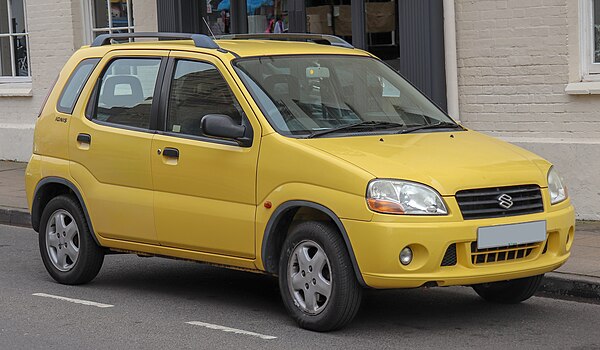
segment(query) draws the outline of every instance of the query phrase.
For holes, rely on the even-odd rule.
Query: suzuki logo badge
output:
[[[512,197],[506,194],[501,194],[497,199],[500,207],[507,209],[511,208],[513,205]]]

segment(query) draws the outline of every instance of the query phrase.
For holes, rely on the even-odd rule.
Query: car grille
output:
[[[477,249],[477,243],[472,241],[471,248],[471,260],[474,265],[486,264],[488,263],[512,261],[527,258],[536,249],[546,242],[540,242],[511,246],[482,249]]]
[[[447,249],[444,256],[442,261],[441,266],[453,266],[457,264],[456,245],[456,243],[452,243]]]
[[[535,185],[526,185],[522,186],[516,186],[466,190],[458,191],[455,196],[463,216],[464,220],[473,219],[490,218],[511,216],[542,212],[544,211],[541,192],[539,186]],[[510,203],[511,204],[507,209],[506,204]],[[500,205],[505,203],[505,207]]]

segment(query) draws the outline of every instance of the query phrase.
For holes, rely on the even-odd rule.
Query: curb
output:
[[[26,227],[31,227],[31,218],[29,212],[22,209],[18,209],[5,207],[0,207],[0,224],[7,225]]]
[[[554,272],[546,274],[538,291],[547,296],[566,297],[572,297],[586,299],[591,299],[600,303],[600,278]]]

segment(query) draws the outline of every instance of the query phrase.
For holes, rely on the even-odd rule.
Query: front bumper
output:
[[[426,217],[420,222],[413,220],[408,223],[347,220],[342,220],[351,243],[361,273],[366,284],[374,288],[412,288],[428,285],[446,286],[476,284],[527,277],[542,274],[553,270],[564,264],[569,257],[573,239],[575,221],[574,210],[570,203],[564,203],[560,208],[549,212],[519,216],[488,219],[439,222],[428,222]],[[477,227],[500,225],[536,221],[545,220],[547,227],[547,240],[532,248],[527,255],[520,258],[504,261],[477,263],[473,260],[472,243],[477,241]],[[448,247],[456,243],[456,263],[451,266],[441,266]],[[404,267],[399,261],[399,253],[406,245],[413,249],[413,261]]]

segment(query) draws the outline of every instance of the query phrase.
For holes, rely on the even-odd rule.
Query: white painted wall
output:
[[[90,40],[89,27],[89,20],[84,20],[84,11],[89,11],[89,7],[84,5],[88,0],[25,0],[26,4],[30,47],[30,63],[32,74],[32,83],[23,85],[9,84],[0,84],[0,159],[27,161],[32,153],[33,130],[37,115],[50,87],[64,64],[74,51]],[[156,0],[133,0],[134,14],[134,23],[137,31],[157,31]]]
[[[571,196],[576,208],[578,218],[600,220],[600,95],[568,95],[565,91],[566,84],[579,80],[579,33],[578,0],[456,0],[457,45],[460,119],[468,127],[501,138],[538,153],[554,163],[569,185]]]
[[[54,81],[64,63],[80,44],[74,42],[72,6],[71,0],[26,0],[26,6],[28,25],[30,49],[29,63],[31,68],[32,78],[30,93],[21,93],[24,89],[14,84],[0,84],[0,159],[25,161],[29,159],[32,149],[33,129],[37,114],[50,86]],[[14,94],[30,96],[5,96]]]

